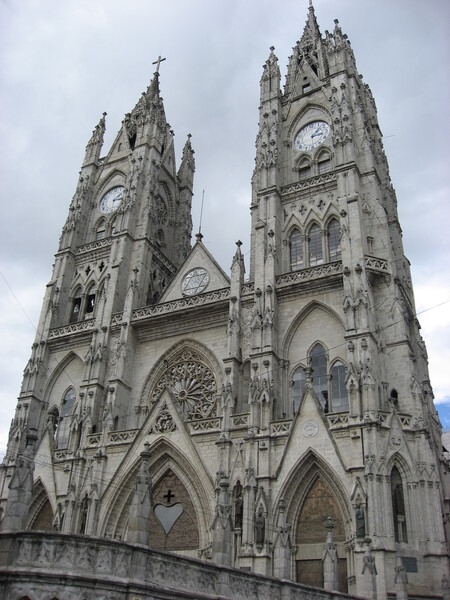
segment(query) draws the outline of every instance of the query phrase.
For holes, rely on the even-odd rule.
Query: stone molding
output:
[[[230,293],[229,288],[225,288],[207,293],[184,298],[165,303],[140,308],[133,311],[132,320],[137,321],[148,318],[165,314],[169,314],[192,307],[201,306],[223,300],[228,300]],[[122,313],[113,316],[111,325],[119,325],[122,321]]]
[[[100,597],[114,600],[129,597],[140,600],[179,598],[203,600],[219,597],[224,600],[271,600],[275,598],[289,598],[293,600],[338,600],[352,597],[345,594],[326,591],[285,580],[281,580],[208,563],[195,559],[153,550],[140,546],[88,536],[27,531],[0,534],[0,583],[5,596],[12,598],[32,592],[32,597],[51,592],[54,597],[95,599]]]
[[[277,288],[291,285],[297,283],[331,276],[329,275],[337,275],[342,273],[342,264],[341,260],[336,262],[328,263],[318,266],[307,268],[297,271],[290,272],[279,276],[276,279],[276,284]]]
[[[76,323],[72,323],[68,325],[61,327],[51,329],[48,336],[49,340],[59,338],[68,335],[89,331],[94,329],[95,323],[95,319],[90,319],[88,320],[84,320]]]

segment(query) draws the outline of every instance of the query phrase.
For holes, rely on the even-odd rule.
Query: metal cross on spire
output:
[[[161,56],[158,56],[158,59],[151,64],[157,65],[156,68],[156,73],[160,73],[159,72],[160,63],[165,60],[167,59],[165,58],[161,58]]]

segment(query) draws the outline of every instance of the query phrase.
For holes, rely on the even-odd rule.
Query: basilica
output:
[[[0,578],[6,598],[34,600],[38,598],[276,598],[281,585],[289,598],[324,597],[336,591],[365,598],[448,598],[450,482],[428,373],[426,347],[419,330],[408,261],[404,255],[397,206],[373,96],[358,71],[349,39],[337,22],[322,35],[311,3],[303,32],[294,47],[283,83],[273,47],[261,72],[259,116],[254,172],[251,176],[251,243],[249,264],[245,264],[240,240],[230,251],[231,269],[225,272],[192,229],[191,210],[195,164],[192,138],[187,138],[178,165],[160,91],[160,69],[123,122],[112,146],[104,152],[105,114],[89,140],[45,294],[37,333],[24,375],[0,477]]]

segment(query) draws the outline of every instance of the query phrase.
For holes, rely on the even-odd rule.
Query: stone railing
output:
[[[160,552],[121,542],[88,536],[29,531],[0,534],[0,585],[5,598],[33,597],[96,600],[100,598],[115,600],[126,598],[142,600],[151,598],[213,600],[219,597],[223,600],[278,600],[282,598],[293,600],[341,600],[351,597],[337,592],[330,592],[307,586],[212,564],[170,553]]]
[[[135,438],[139,430],[135,430],[113,431],[108,432],[108,443],[115,444],[127,444],[132,442]]]
[[[367,270],[387,274],[388,272],[388,265],[387,260],[382,259],[371,256],[365,256],[365,266]]]
[[[147,318],[176,312],[191,307],[202,306],[222,300],[228,300],[230,295],[229,288],[227,288],[213,291],[160,304],[140,308],[133,311],[132,320],[136,321]],[[112,324],[120,324],[122,320],[122,313],[114,315],[112,320]]]
[[[328,277],[331,275],[337,275],[342,273],[342,264],[339,260],[335,262],[328,263],[318,266],[307,268],[297,271],[290,272],[279,276],[276,279],[276,283],[277,287],[287,286],[295,283],[315,280],[321,278]]]
[[[79,247],[76,252],[77,255],[85,254],[94,250],[99,250],[106,249],[110,247],[112,243],[112,239],[110,238],[105,238],[98,240],[92,242]]]
[[[95,323],[94,319],[91,319],[69,324],[62,327],[55,328],[50,330],[49,335],[49,339],[53,339],[62,337],[67,335],[71,335],[92,330],[94,329],[94,325]]]
[[[292,424],[292,420],[282,420],[284,421],[279,421],[271,423],[270,427],[270,431],[271,435],[281,436],[286,435],[288,434],[291,428]]]
[[[283,196],[293,193],[299,192],[303,190],[319,184],[325,184],[337,181],[337,177],[335,172],[329,172],[294,183],[289,185],[282,188],[281,192]]]

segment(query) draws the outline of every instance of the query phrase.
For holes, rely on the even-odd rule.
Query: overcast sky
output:
[[[250,181],[253,167],[258,120],[259,80],[272,44],[284,77],[293,46],[302,34],[308,11],[308,0],[282,0],[278,12],[272,0],[0,0],[1,134],[2,205],[0,271],[0,453],[4,451],[25,365],[29,358],[42,301],[60,235],[75,188],[86,144],[103,111],[108,113],[104,153],[109,149],[125,114],[131,110],[150,81],[158,54],[166,58],[160,68],[160,85],[168,120],[175,133],[178,162],[188,132],[196,153],[195,193],[193,210],[194,230],[198,229],[202,189],[205,193],[202,229],[205,244],[228,273],[237,240],[242,239],[245,254],[249,249],[250,219]],[[335,17],[352,43],[358,67],[374,94],[399,209],[406,254],[411,261],[417,309],[429,355],[431,377],[437,403],[450,402],[450,347],[449,150],[449,47],[450,0],[315,0],[315,12],[322,32],[333,29]]]

